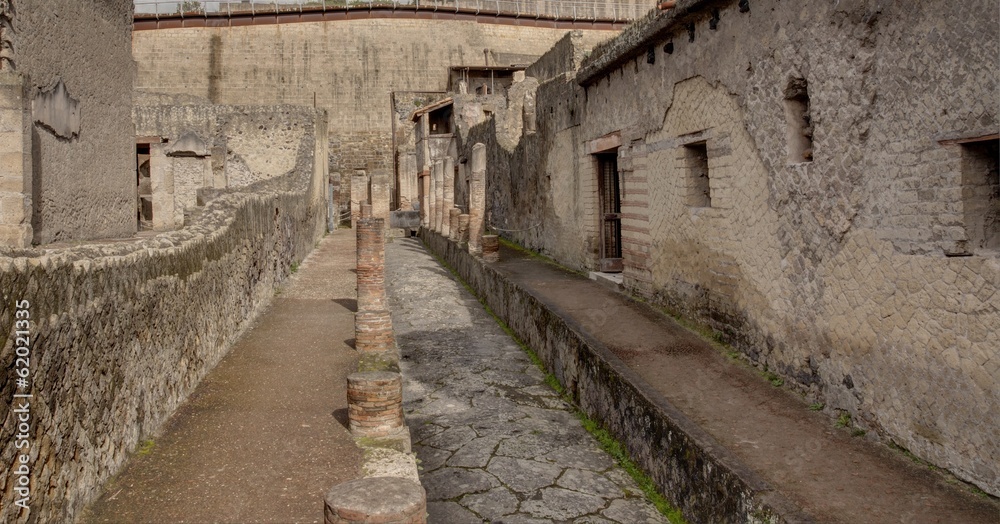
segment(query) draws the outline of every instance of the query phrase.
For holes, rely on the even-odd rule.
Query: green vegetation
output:
[[[203,8],[201,2],[196,0],[184,0],[178,7],[177,13],[201,12]]]
[[[290,271],[293,275],[294,274],[298,271],[299,267],[299,263],[297,262],[292,262],[290,267]]]
[[[604,451],[611,455],[615,460],[634,480],[649,500],[672,524],[682,524],[687,523],[680,510],[669,503],[657,490],[651,478],[647,475],[632,461],[623,445],[598,424],[577,409],[576,413],[583,426],[599,443]]]
[[[841,412],[838,418],[836,423],[836,427],[842,428],[851,426],[851,417],[850,413],[845,412]]]
[[[782,378],[776,374],[770,371],[765,369],[766,370],[762,373],[766,380],[771,383],[772,386],[777,387],[783,386],[784,382]]]
[[[140,442],[136,449],[136,455],[140,456],[144,456],[149,454],[153,451],[155,444],[152,439],[148,439]]]
[[[380,371],[399,372],[399,367],[398,362],[393,355],[381,352],[365,352],[359,359],[357,371],[361,372]]]
[[[809,405],[809,410],[812,411],[822,411],[825,406],[823,403],[816,402]]]
[[[992,499],[991,495],[974,485],[961,480],[950,473],[935,466],[918,457],[906,448],[899,445],[895,441],[890,441],[887,446],[893,450],[900,453],[918,465],[944,476],[944,480],[949,483],[966,489],[977,496],[987,499]]]

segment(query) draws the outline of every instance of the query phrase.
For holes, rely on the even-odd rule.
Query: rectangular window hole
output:
[[[684,146],[684,158],[688,175],[688,205],[692,207],[711,207],[711,194],[707,146],[706,142],[691,143]]]
[[[1000,140],[996,139],[962,143],[962,193],[965,226],[969,247],[973,249],[1000,249],[1000,164]]]
[[[802,78],[792,78],[785,89],[785,111],[787,127],[787,141],[788,163],[793,164],[807,162],[811,162],[813,158],[813,126],[810,111],[810,105],[807,81]]]
[[[433,110],[429,114],[429,125],[431,134],[448,134],[452,133],[452,122],[453,106],[449,104],[443,107]]]

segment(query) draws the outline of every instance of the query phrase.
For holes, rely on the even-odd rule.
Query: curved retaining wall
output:
[[[0,287],[4,295],[0,317],[0,366],[8,371],[0,376],[0,420],[0,490],[4,503],[0,509],[1,522],[42,522],[71,521],[99,492],[100,485],[120,469],[141,440],[151,437],[271,300],[276,286],[313,247],[322,234],[325,217],[312,172],[300,169],[291,175],[251,186],[252,193],[227,193],[210,202],[188,227],[147,239],[70,248],[26,251],[16,257],[0,257]],[[16,300],[29,300],[31,343],[29,390],[17,388],[12,334]],[[19,478],[13,466],[22,452],[30,454],[30,512],[7,502],[19,499],[14,489]],[[30,393],[30,430],[26,439],[17,437],[15,414],[6,403],[17,393]],[[31,444],[26,451],[15,447],[21,439]]]

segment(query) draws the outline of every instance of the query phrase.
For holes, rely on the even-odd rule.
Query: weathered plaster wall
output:
[[[0,375],[0,397],[11,399],[14,393],[32,393],[30,443],[31,492],[30,513],[6,502],[0,509],[0,522],[70,522],[98,491],[99,486],[118,471],[141,440],[155,436],[163,423],[269,302],[279,281],[312,249],[325,228],[324,179],[326,159],[323,114],[306,128],[296,165],[288,174],[234,190],[223,190],[191,217],[191,222],[182,229],[139,240],[56,249],[21,250],[0,259],[0,283],[5,295],[0,311],[0,368],[14,369],[13,329],[15,300],[29,300],[31,321],[30,389],[17,389],[13,372]],[[4,401],[0,434],[0,461],[11,466],[23,449],[15,449],[15,416]],[[14,501],[14,467],[0,468],[0,493],[5,501]],[[140,128],[154,131],[167,129],[153,126]],[[315,116],[312,110],[294,109]],[[279,111],[275,119],[289,115]]]
[[[558,79],[543,83],[536,94],[539,132],[509,146],[483,126],[472,131],[469,141],[490,144],[490,208],[495,222],[515,231],[507,235],[576,268],[595,268],[599,242],[595,158],[586,150],[587,142],[616,131],[621,133],[618,163],[622,181],[622,232],[626,288],[714,328],[753,362],[783,376],[787,384],[826,404],[830,413],[849,412],[855,424],[1000,495],[1000,423],[988,414],[1000,411],[1000,345],[994,328],[1000,321],[1000,254],[984,242],[974,243],[969,224],[963,165],[969,165],[970,146],[939,141],[997,134],[1000,66],[994,58],[1000,29],[990,1],[957,4],[854,1],[803,5],[757,0],[741,13],[740,3],[687,0],[670,12],[645,19],[585,59],[574,85]],[[786,95],[798,78],[807,83],[813,149],[790,161]],[[692,205],[693,180],[686,146],[704,142],[708,157],[711,206]]]
[[[568,35],[528,69],[550,79],[540,85],[530,77],[512,89],[508,107],[497,112],[493,120],[469,130],[468,135],[460,138],[459,157],[471,158],[473,144],[482,143],[487,146],[487,227],[530,248],[543,251],[571,267],[592,267],[599,243],[596,237],[596,184],[592,175],[592,159],[580,156],[583,139],[580,123],[584,93],[575,83],[573,65],[579,65],[577,58],[589,48],[588,43],[575,35]],[[523,128],[524,100],[529,95],[535,99],[536,131],[532,133]]]
[[[23,78],[26,107],[34,106],[25,155],[30,155],[30,183],[26,192],[33,204],[30,220],[34,243],[128,236],[136,231],[136,187],[134,137],[131,120],[132,95],[136,69],[131,53],[132,2],[128,0],[91,0],[68,2],[57,0],[18,0],[13,3],[13,70]],[[60,86],[47,101],[45,94]],[[76,114],[72,117],[70,108],[74,103]]]
[[[393,169],[391,92],[402,91],[444,91],[447,87],[448,67],[463,65],[485,65],[484,48],[502,52],[504,56],[539,56],[567,32],[563,30],[448,20],[365,19],[341,21],[224,28],[163,29],[135,32],[133,50],[139,68],[137,88],[144,91],[196,94],[217,103],[297,104],[325,108],[330,111],[330,171],[348,173],[351,169]],[[614,31],[587,31],[592,40],[613,36]]]
[[[205,188],[247,187],[257,182],[281,176],[313,163],[315,137],[319,137],[326,144],[325,115],[311,108],[295,106],[243,106],[215,105],[204,103],[158,104],[167,101],[152,97],[140,96],[141,103],[133,111],[137,135],[165,140],[161,145],[154,144],[154,149],[162,149],[162,155],[154,155],[150,165],[155,178],[159,173],[173,184],[169,192],[174,195],[174,226],[183,225],[185,212],[197,206],[197,190]],[[196,151],[188,151],[178,141],[189,141],[196,145]]]

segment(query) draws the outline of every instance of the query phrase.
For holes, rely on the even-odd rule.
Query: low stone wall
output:
[[[165,421],[270,301],[276,286],[313,247],[323,231],[325,213],[312,166],[289,175],[253,185],[244,192],[223,193],[203,208],[186,228],[145,239],[57,249],[24,250],[0,259],[0,288],[5,293],[0,314],[0,367],[8,371],[0,375],[3,426],[0,432],[0,522],[70,522],[99,492],[99,485],[118,472],[139,442],[155,436]],[[14,343],[15,306],[24,299],[29,302],[31,342],[28,388],[17,383]],[[22,453],[30,456],[30,511],[12,505],[19,477],[13,469]],[[30,414],[27,437],[18,437],[16,414],[6,408],[15,394],[29,394]]]
[[[508,280],[499,272],[478,258],[470,255],[464,247],[425,229],[421,234],[428,247],[443,258],[520,338],[539,355],[549,372],[553,373],[580,408],[626,446],[632,459],[651,476],[663,495],[682,510],[686,518],[694,522],[794,522],[807,520],[798,509],[668,402],[661,394],[643,386],[640,378],[598,341],[588,336],[577,326],[560,315],[559,311]]]

